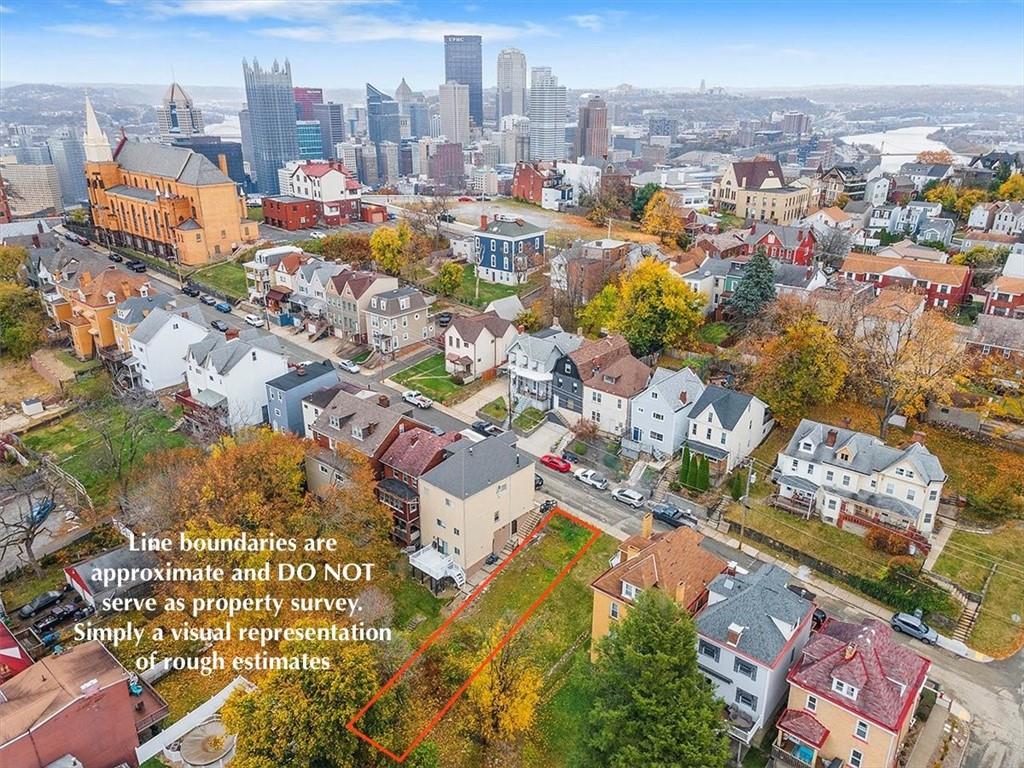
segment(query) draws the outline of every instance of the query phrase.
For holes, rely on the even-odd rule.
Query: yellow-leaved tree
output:
[[[645,207],[641,222],[641,228],[643,232],[658,235],[662,242],[671,242],[685,233],[685,222],[677,209],[673,207],[670,195],[663,190],[658,190],[652,196]]]
[[[544,678],[523,653],[521,643],[514,637],[502,648],[474,679],[467,692],[467,702],[472,713],[479,737],[487,745],[510,740],[530,730],[534,723]],[[488,653],[495,648],[507,631],[507,627],[500,623],[491,633],[486,648]]]

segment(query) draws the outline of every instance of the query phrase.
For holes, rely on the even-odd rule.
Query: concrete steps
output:
[[[965,606],[952,637],[954,639],[965,643],[972,630],[980,611],[980,604],[970,600]]]

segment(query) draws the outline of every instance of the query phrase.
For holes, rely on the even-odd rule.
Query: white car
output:
[[[613,490],[611,494],[614,499],[631,507],[637,509],[642,508],[646,500],[643,494],[631,489],[619,487]]]
[[[250,325],[256,327],[263,327],[264,323],[263,318],[258,315],[252,314],[246,314],[244,318],[245,322]]]
[[[351,360],[347,359],[340,359],[338,365],[342,370],[352,374],[359,374],[361,370],[360,366]]]
[[[323,239],[326,237],[325,233],[318,231],[314,231],[310,233],[310,239]]]
[[[401,398],[406,402],[418,408],[427,409],[433,405],[433,401],[416,390],[404,391]]]
[[[591,486],[599,490],[605,490],[608,486],[608,480],[604,476],[592,469],[581,468],[574,471],[574,476],[578,481]]]

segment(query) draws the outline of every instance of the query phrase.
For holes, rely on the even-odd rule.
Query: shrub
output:
[[[465,382],[465,376],[461,373],[455,373],[450,376],[452,382],[457,385],[463,385]]]
[[[865,545],[870,549],[894,555],[906,555],[909,551],[909,543],[907,538],[894,531],[889,531],[879,528],[872,528],[864,536]]]
[[[588,445],[585,443],[580,441],[576,441],[573,447],[573,452],[580,456],[585,456],[588,450]]]

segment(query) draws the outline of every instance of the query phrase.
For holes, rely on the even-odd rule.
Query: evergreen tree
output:
[[[684,485],[687,483],[689,470],[691,462],[691,454],[688,445],[685,445],[684,448],[679,475],[679,482]]]
[[[686,484],[690,489],[698,489],[700,457],[698,454],[692,457],[688,470]]]
[[[774,268],[763,250],[758,250],[750,259],[733,295],[728,302],[729,307],[743,317],[748,318],[754,317],[769,303],[775,299],[774,276]]]
[[[737,472],[733,477],[731,482],[730,495],[734,500],[739,501],[743,496],[745,489],[745,483],[741,473]]]
[[[636,191],[633,198],[631,214],[633,220],[640,221],[644,213],[646,206],[655,193],[661,189],[658,185],[652,182],[645,185]]]
[[[707,457],[702,457],[699,471],[698,480],[700,490],[705,491],[710,488],[710,469]]]
[[[581,765],[609,768],[634,768],[638,766],[700,766],[704,768],[724,768],[730,755],[721,703],[696,663],[696,629],[688,614],[659,590],[645,590],[614,632],[600,641],[598,658],[590,684],[592,707],[588,717]]]

